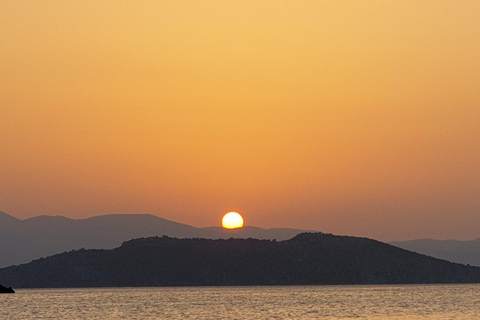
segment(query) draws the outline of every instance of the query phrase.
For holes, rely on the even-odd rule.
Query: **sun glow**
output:
[[[226,214],[225,214],[222,220],[222,224],[223,228],[228,229],[234,229],[243,227],[244,223],[244,221],[242,217],[239,213],[235,212],[230,212]]]

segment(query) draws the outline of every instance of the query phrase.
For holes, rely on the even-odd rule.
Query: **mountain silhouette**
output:
[[[467,264],[474,266],[480,266],[480,238],[468,241],[448,240],[444,240],[422,239],[399,242],[391,242],[391,244],[404,249],[442,259],[452,262]]]
[[[250,285],[326,285],[349,284],[402,284],[425,283],[480,283],[480,268],[456,264],[411,252],[370,239],[315,233],[302,233],[289,240],[281,241],[250,239],[177,239],[164,236],[136,239],[125,242],[118,248],[110,250],[78,250],[36,260],[28,264],[0,269],[0,282],[18,288],[76,287],[185,286]]]
[[[29,262],[36,259],[76,249],[110,249],[120,246],[122,242],[136,238],[167,235],[171,237],[182,238],[205,238],[214,239],[236,237],[242,238],[273,239],[281,240],[288,239],[305,230],[291,229],[264,229],[248,226],[241,229],[227,230],[220,227],[196,228],[188,225],[167,220],[156,216],[145,214],[119,214],[98,216],[85,219],[72,219],[61,216],[39,216],[23,220],[18,219],[0,211],[0,268]]]

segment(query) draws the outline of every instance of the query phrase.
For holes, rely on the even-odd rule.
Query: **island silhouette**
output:
[[[422,284],[445,283],[480,283],[480,268],[456,264],[415,253],[371,239],[319,233],[303,233],[284,241],[249,239],[178,239],[165,236],[134,239],[123,243],[120,247],[109,250],[76,250],[33,261],[27,264],[0,269],[0,281],[16,288],[80,287],[186,286],[237,286],[260,285],[335,285],[368,284]]]

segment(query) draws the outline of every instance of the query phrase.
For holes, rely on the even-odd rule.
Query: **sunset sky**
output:
[[[62,215],[73,218],[122,213],[147,213],[198,227],[219,226],[224,212],[239,211],[249,226],[312,229],[329,233],[368,237],[385,241],[430,238],[474,239],[480,237],[480,1],[368,1],[223,1],[59,1],[2,0],[0,10],[0,210],[22,219],[39,215]]]

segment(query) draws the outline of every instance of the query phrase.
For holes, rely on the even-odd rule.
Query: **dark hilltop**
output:
[[[385,284],[476,283],[480,282],[480,268],[456,264],[411,252],[371,239],[316,233],[303,233],[285,241],[242,239],[211,240],[207,239],[177,239],[164,236],[138,239],[125,242],[118,248],[111,250],[76,250],[37,260],[27,264],[0,269],[0,282],[19,288],[76,287],[187,286],[291,285]]]

